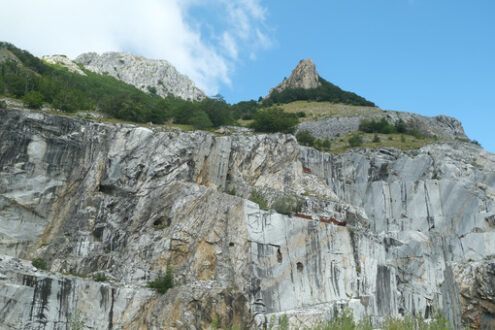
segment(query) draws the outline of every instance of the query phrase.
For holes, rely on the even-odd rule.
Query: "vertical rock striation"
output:
[[[376,324],[386,317],[412,313],[428,318],[434,308],[441,308],[456,328],[469,322],[483,328],[493,325],[493,256],[495,252],[495,156],[467,143],[441,144],[407,152],[390,149],[353,151],[337,156],[298,146],[292,135],[215,136],[206,132],[178,132],[120,124],[103,124],[81,119],[9,109],[0,113],[0,319],[0,329],[65,329],[76,323],[99,329],[207,328],[215,318],[221,327],[263,328],[273,316],[288,315],[292,327],[310,327],[348,305],[358,318],[369,315]],[[301,208],[299,216],[260,210],[257,204],[245,199],[253,189],[261,190],[270,205],[284,196],[299,200]],[[173,268],[175,286],[162,296],[145,286],[169,265]],[[28,260],[39,256],[49,262],[51,272],[36,270]],[[91,275],[104,272],[109,281],[97,283]],[[302,163],[313,173],[302,173]]]

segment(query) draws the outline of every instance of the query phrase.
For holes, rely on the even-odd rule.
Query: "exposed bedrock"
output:
[[[291,135],[216,136],[205,132],[183,133],[118,124],[102,124],[76,118],[13,110],[0,113],[0,314],[2,329],[65,329],[78,322],[90,328],[105,329],[167,328],[188,329],[207,328],[214,320],[223,328],[236,326],[262,328],[273,316],[287,315],[293,327],[309,327],[348,305],[358,318],[369,315],[376,324],[385,317],[411,313],[429,317],[434,308],[440,308],[456,328],[467,322],[482,328],[493,324],[493,256],[495,252],[495,157],[470,143],[444,144],[409,152],[393,150],[359,150],[336,156],[299,146]],[[301,200],[300,216],[289,216],[259,209],[258,205],[246,199],[254,188],[262,191],[269,204],[286,195]],[[162,296],[145,285],[167,269],[169,264],[173,269],[175,286]],[[35,269],[28,261],[38,257],[47,260],[51,272]],[[103,272],[109,280],[97,283],[91,275]],[[303,163],[313,174],[302,172]]]

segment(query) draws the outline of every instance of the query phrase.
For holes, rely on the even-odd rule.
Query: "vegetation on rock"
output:
[[[375,104],[354,93],[345,91],[333,84],[320,77],[319,80],[321,85],[316,88],[307,89],[299,88],[290,88],[279,91],[273,91],[267,99],[263,100],[263,106],[270,106],[274,104],[284,104],[301,100],[322,102],[323,101],[353,105],[368,106],[375,106]]]
[[[23,99],[30,108],[39,108],[45,102],[62,111],[71,112],[82,110],[98,110],[111,117],[123,120],[143,123],[147,122],[162,124],[171,120],[180,124],[188,124],[201,129],[234,123],[233,118],[228,104],[218,99],[206,99],[200,102],[193,102],[171,97],[164,99],[154,94],[152,89],[147,93],[107,75],[100,75],[84,69],[86,76],[71,72],[59,65],[48,64],[27,52],[19,49],[8,43],[0,43],[0,49],[10,54],[10,58],[0,63],[0,94]]]
[[[398,120],[395,124],[390,124],[384,117],[380,120],[367,120],[365,119],[360,122],[359,126],[359,130],[363,132],[370,133],[395,134],[395,133],[412,135],[418,138],[423,138],[425,134],[422,134],[416,126],[413,121],[404,122],[402,119]]]
[[[296,134],[296,138],[299,144],[307,146],[313,147],[321,151],[330,151],[331,147],[331,142],[329,138],[322,139],[318,139],[313,136],[308,130],[301,130]]]
[[[103,282],[108,280],[108,277],[103,273],[97,273],[92,276],[92,277],[94,281],[99,282]]]
[[[148,282],[148,287],[155,289],[158,293],[163,294],[167,292],[168,290],[174,286],[173,276],[173,272],[171,267],[168,264],[165,276],[160,272],[156,280]]]
[[[258,190],[252,190],[248,199],[259,205],[260,209],[264,210],[268,210],[268,203],[264,196],[262,192]]]
[[[288,215],[290,215],[295,212],[296,213],[301,212],[302,208],[302,202],[298,200],[294,200],[293,198],[289,197],[282,197],[274,202],[272,206],[273,209],[277,212],[281,214]]]
[[[40,269],[44,270],[48,270],[49,267],[47,262],[43,259],[41,258],[37,258],[32,261],[32,265],[37,268]]]

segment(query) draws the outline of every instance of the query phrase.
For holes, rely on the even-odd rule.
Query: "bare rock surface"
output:
[[[46,61],[48,63],[53,64],[57,64],[67,68],[70,72],[73,72],[81,75],[86,76],[86,72],[85,74],[76,63],[68,58],[67,56],[63,55],[47,55],[42,57],[42,60]]]
[[[357,131],[362,120],[378,120],[386,119],[389,123],[394,124],[400,120],[415,128],[424,135],[433,136],[450,139],[467,139],[461,122],[454,118],[448,116],[442,115],[431,117],[424,116],[412,113],[395,111],[383,111],[380,113],[371,110],[369,114],[354,114],[350,111],[349,115],[334,117],[330,117],[315,121],[309,121],[299,124],[298,130],[307,130],[314,136],[320,138],[334,138],[349,132]]]
[[[186,76],[178,72],[175,67],[165,60],[156,60],[150,59],[124,52],[108,52],[100,55],[96,53],[85,53],[78,56],[75,60],[75,62],[83,65],[86,69],[101,74],[107,74],[126,83],[130,84],[143,91],[154,93],[162,97],[166,97],[172,95],[183,99],[196,101],[204,99],[206,97],[203,91],[196,87],[192,81]]]
[[[274,90],[280,92],[286,89],[292,89],[297,88],[310,89],[318,87],[321,85],[319,78],[314,62],[310,59],[304,59],[306,60],[301,60],[298,64],[293,70],[289,78],[285,79],[278,85],[270,90],[269,96]]]
[[[493,325],[493,256],[495,252],[495,156],[472,144],[459,142],[428,146],[416,151],[403,152],[394,149],[356,150],[337,156],[298,146],[293,136],[281,134],[216,136],[206,132],[181,132],[123,124],[105,124],[77,118],[10,109],[0,112],[0,306],[0,329],[65,329],[78,322],[95,329],[207,329],[215,318],[220,327],[263,328],[273,316],[287,315],[292,328],[310,327],[334,315],[334,311],[349,306],[358,319],[369,315],[376,325],[386,317],[415,313],[427,318],[437,305],[456,329],[475,320],[481,329]],[[300,200],[299,216],[261,210],[257,204],[246,199],[254,188],[261,191],[269,205],[284,197]],[[145,285],[166,271],[168,264],[173,268],[175,286],[162,296]],[[29,262],[40,257],[48,262],[50,272],[35,269]],[[103,271],[110,280],[97,283],[91,275]]]

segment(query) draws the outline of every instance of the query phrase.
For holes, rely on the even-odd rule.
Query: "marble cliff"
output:
[[[287,315],[292,328],[309,327],[348,306],[357,318],[369,316],[376,325],[386,317],[413,314],[429,318],[434,309],[440,309],[455,329],[467,324],[477,328],[495,328],[495,156],[472,144],[459,141],[433,144],[414,151],[357,149],[335,155],[300,146],[292,135],[236,133],[221,136],[202,131],[186,132],[121,124],[107,124],[71,117],[12,109],[0,111],[0,321],[0,329],[71,329],[75,324],[89,329],[205,329],[215,321],[220,328],[263,328],[272,319]],[[263,209],[247,198],[254,188],[262,192],[269,205],[285,197],[299,203],[298,214],[287,215]],[[146,286],[170,265],[173,270],[175,286],[163,295]],[[41,257],[50,265],[48,270],[35,269],[30,261]],[[108,281],[95,281],[92,275],[103,272]]]

